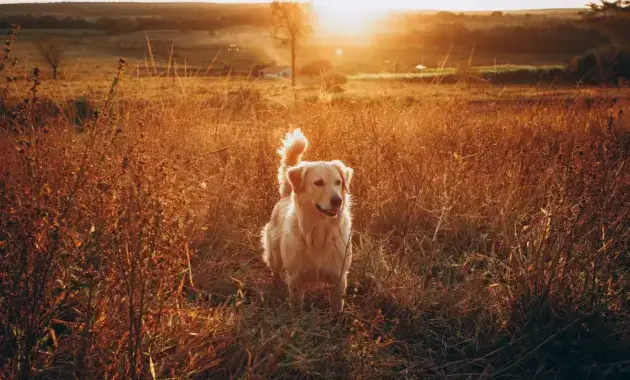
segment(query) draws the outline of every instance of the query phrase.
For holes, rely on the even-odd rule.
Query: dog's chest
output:
[[[326,271],[333,270],[342,265],[350,251],[347,245],[348,237],[342,236],[338,228],[336,230],[329,228],[313,229],[306,237],[306,254],[313,266],[313,269]]]

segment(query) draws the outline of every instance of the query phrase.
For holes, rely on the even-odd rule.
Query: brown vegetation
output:
[[[164,82],[176,89],[168,97],[158,93],[148,102],[137,80],[125,87],[124,60],[108,91],[90,100],[95,108],[77,127],[73,110],[40,97],[38,71],[30,75],[29,94],[24,100],[10,97],[14,82],[9,83],[0,103],[0,377],[18,378],[379,378],[622,378],[630,373],[629,309],[630,126],[622,110],[628,106],[627,99],[573,97],[549,102],[533,98],[520,101],[489,95],[479,100],[467,93],[444,96],[340,98],[327,102],[276,102],[263,89],[218,83],[215,97],[189,89],[186,81]],[[292,312],[261,261],[258,234],[277,199],[275,151],[281,136],[291,127],[301,127],[313,142],[308,159],[341,158],[356,170],[353,191],[355,260],[351,274],[346,313],[337,319],[329,315],[326,301],[315,297],[307,310]]]

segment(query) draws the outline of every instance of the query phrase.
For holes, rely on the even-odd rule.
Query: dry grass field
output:
[[[3,86],[0,125],[0,378],[217,379],[311,378],[396,379],[621,379],[630,377],[630,127],[628,90],[389,84],[349,82],[344,94],[320,94],[318,86],[302,86],[297,98],[288,87],[269,81],[186,78],[149,78],[133,75],[133,68],[107,63],[111,74],[78,79],[46,80],[29,71]],[[284,132],[300,127],[312,141],[307,160],[341,159],[356,170],[352,186],[354,259],[344,314],[336,317],[329,313],[326,288],[309,292],[304,310],[293,310],[285,303],[286,289],[272,286],[271,275],[262,262],[259,234],[277,200],[277,149]]]

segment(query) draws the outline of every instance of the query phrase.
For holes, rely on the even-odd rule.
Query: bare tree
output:
[[[53,72],[53,79],[57,79],[58,69],[62,61],[63,57],[63,51],[60,46],[54,43],[41,43],[37,45],[39,52],[42,57],[51,68]]]
[[[274,0],[271,5],[274,27],[273,36],[284,44],[289,46],[291,55],[291,86],[295,88],[296,64],[296,59],[298,47],[312,31],[309,19],[308,4],[295,1],[278,1]]]

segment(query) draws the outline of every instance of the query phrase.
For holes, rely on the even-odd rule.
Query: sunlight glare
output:
[[[367,5],[360,5],[355,2],[350,2],[346,3],[329,1],[323,2],[314,1],[314,9],[317,19],[315,26],[315,31],[325,34],[335,34],[349,36],[359,36],[369,34],[372,30],[376,21],[382,16],[382,8]]]

